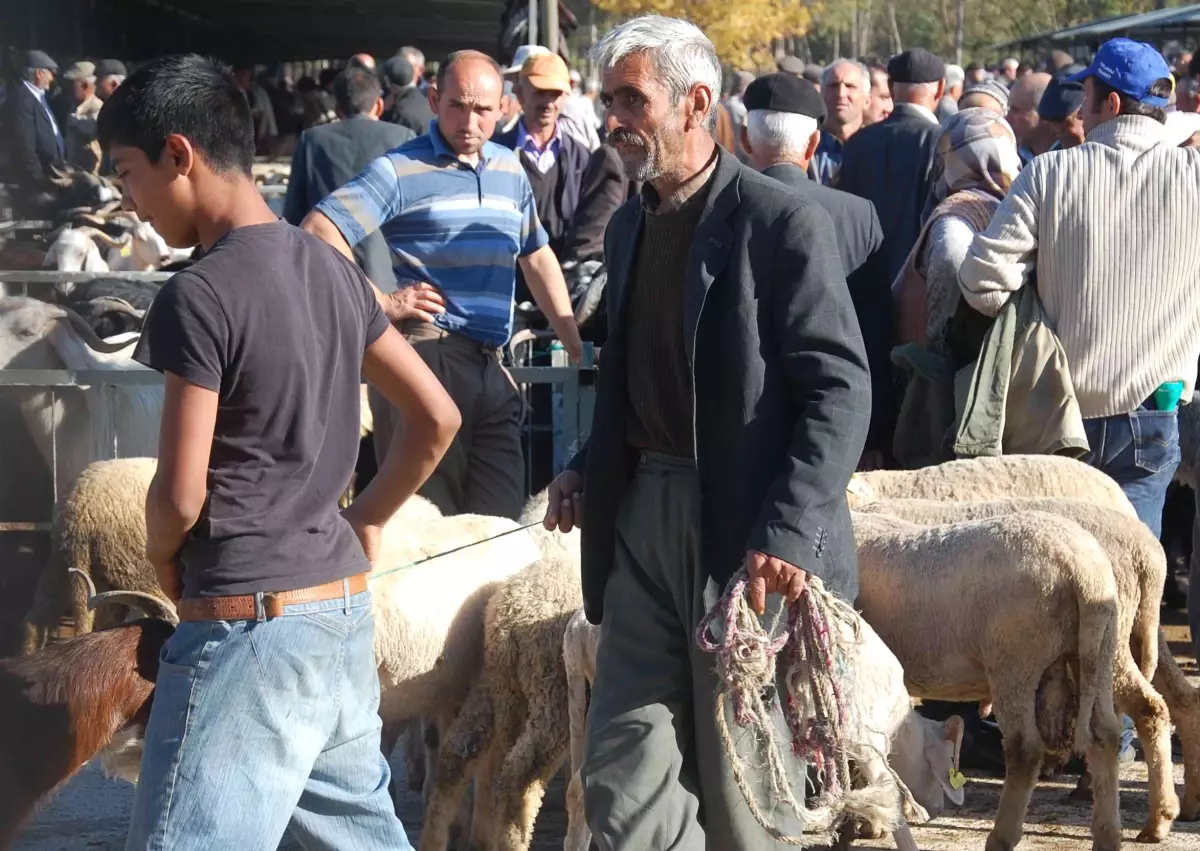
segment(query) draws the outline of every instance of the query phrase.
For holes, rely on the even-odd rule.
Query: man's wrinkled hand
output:
[[[433,322],[437,314],[445,313],[445,303],[444,298],[437,286],[424,282],[419,282],[403,287],[387,295],[387,302],[384,306],[384,311],[389,320],[394,323],[415,318],[427,322]]]
[[[766,606],[766,595],[774,593],[783,594],[788,604],[795,603],[803,593],[807,580],[807,572],[798,567],[775,557],[751,550],[747,552],[745,565],[749,580],[748,587],[749,601],[754,611],[759,615],[764,614]]]
[[[558,530],[564,534],[581,525],[582,511],[582,477],[574,470],[566,470],[553,480],[548,489],[548,499],[547,510],[543,523],[544,527],[550,531]]]

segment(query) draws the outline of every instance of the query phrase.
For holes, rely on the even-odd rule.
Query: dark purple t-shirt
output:
[[[134,359],[156,370],[169,372],[220,395],[208,474],[208,494],[201,516],[180,552],[186,597],[294,590],[346,578],[370,568],[361,546],[336,505],[355,467],[360,433],[360,378],[364,349],[384,333],[388,324],[362,271],[316,237],[282,221],[239,228],[222,237],[197,263],[168,280],[150,307]]]

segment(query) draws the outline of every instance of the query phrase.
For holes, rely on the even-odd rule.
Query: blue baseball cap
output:
[[[1088,68],[1068,78],[1072,82],[1081,82],[1090,77],[1096,77],[1115,90],[1149,106],[1164,108],[1169,104],[1168,98],[1148,95],[1149,89],[1157,81],[1164,78],[1174,80],[1164,58],[1152,45],[1123,38],[1113,38],[1102,45]]]

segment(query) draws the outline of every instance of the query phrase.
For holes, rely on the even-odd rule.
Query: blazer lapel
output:
[[[687,268],[684,299],[684,344],[689,365],[694,362],[695,341],[700,316],[707,293],[717,276],[723,272],[728,262],[733,241],[733,232],[728,220],[740,201],[739,180],[740,164],[736,158],[719,148],[719,159],[703,212],[692,241]]]

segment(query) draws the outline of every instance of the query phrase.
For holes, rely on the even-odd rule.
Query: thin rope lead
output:
[[[857,616],[851,607],[826,590],[819,578],[810,576],[801,597],[787,608],[787,629],[778,631],[782,611],[766,630],[745,597],[748,576],[743,568],[731,579],[722,598],[699,624],[695,638],[701,650],[715,654],[719,684],[716,703],[716,723],[733,775],[753,817],[776,841],[804,848],[805,837],[788,835],[771,823],[761,809],[746,775],[746,765],[730,734],[725,705],[731,704],[737,726],[750,730],[765,758],[765,783],[773,803],[793,812],[805,830],[818,809],[836,814],[835,823],[818,825],[823,834],[834,831],[844,814],[846,797],[851,787],[849,743],[843,734],[848,721],[848,700],[840,682],[846,674],[839,650],[840,643],[829,625],[835,621],[851,624],[857,640]],[[793,794],[783,748],[771,716],[773,706],[764,695],[770,694],[781,658],[785,696],[780,704],[791,736],[791,753],[815,769],[823,787],[814,810],[806,810]],[[718,620],[723,627],[722,638],[716,641],[711,628]]]
[[[536,526],[542,525],[542,521],[534,521],[534,522],[472,542],[401,565],[375,574],[367,581],[372,582],[385,576],[414,568],[430,561],[484,544],[515,533],[525,531]]]

